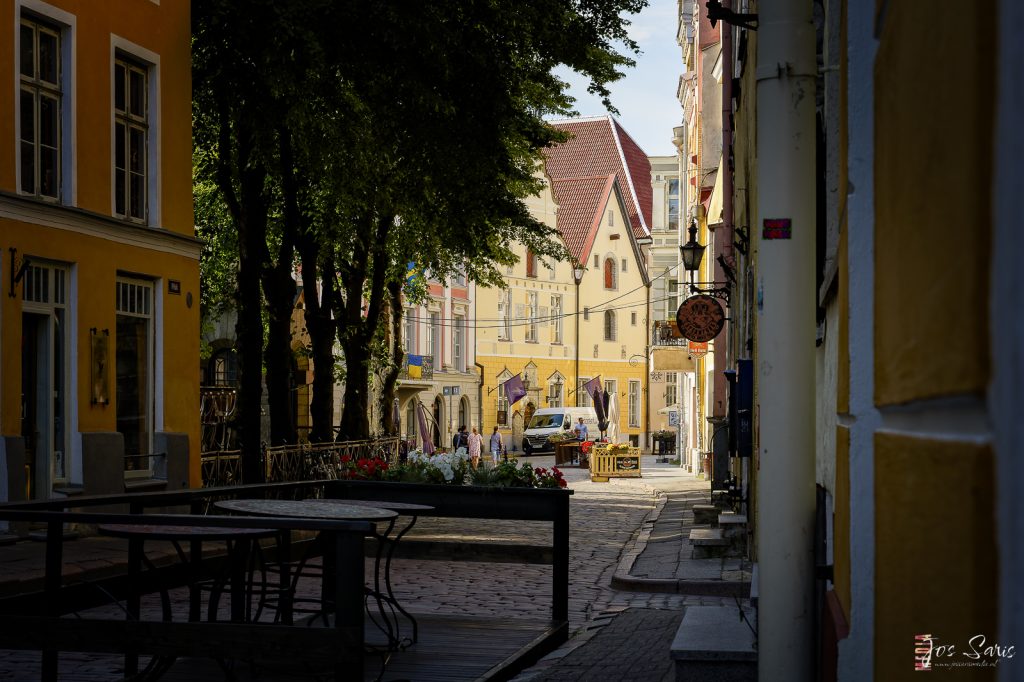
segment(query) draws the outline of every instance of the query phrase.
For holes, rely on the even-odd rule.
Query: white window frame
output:
[[[453,366],[456,371],[464,372],[466,367],[465,363],[466,359],[465,316],[453,316]]]
[[[430,312],[430,321],[428,331],[430,335],[430,340],[428,347],[432,357],[434,366],[438,366],[441,354],[442,330],[441,316],[439,312]]]
[[[562,296],[559,294],[553,294],[550,301],[551,305],[552,337],[552,343],[559,344],[563,343],[563,319]]]
[[[74,372],[71,364],[76,355],[72,350],[74,344],[73,325],[74,309],[69,302],[72,298],[72,270],[69,265],[53,261],[33,260],[22,279],[21,310],[25,312],[49,315],[51,349],[56,338],[53,333],[57,309],[63,310],[63,349],[61,381],[63,385],[63,396],[62,415],[47,414],[53,422],[58,417],[64,425],[61,450],[64,461],[64,476],[58,477],[55,472],[55,454],[53,446],[53,433],[49,446],[49,481],[51,486],[66,484],[77,476],[73,470],[71,428],[77,428],[71,417],[77,414],[77,390],[73,382]],[[31,296],[30,292],[38,288],[34,284],[42,284],[45,277],[45,297]],[[54,382],[51,375],[51,389]],[[52,411],[52,401],[49,405]]]
[[[580,396],[578,402],[579,406],[584,407],[593,406],[593,401],[588,391],[584,387],[586,383],[590,381],[593,377],[585,376],[580,376],[577,380],[578,383],[577,388],[577,394]]]
[[[564,388],[565,382],[564,377],[557,373],[548,379],[547,402],[547,407],[562,407],[564,402]]]
[[[405,311],[405,316],[403,328],[404,334],[404,349],[407,354],[415,355],[417,347],[416,340],[416,329],[415,308],[407,308]]]
[[[47,201],[55,201],[65,205],[75,205],[77,201],[76,167],[77,161],[77,117],[76,77],[77,59],[76,32],[77,20],[75,15],[38,0],[16,0],[14,16],[15,23],[13,52],[14,90],[14,101],[15,187],[17,192],[25,196],[34,196]],[[56,198],[21,191],[21,134],[20,95],[22,88],[20,65],[21,22],[24,17],[27,21],[50,25],[49,29],[59,31],[59,89],[61,94],[59,112],[58,194]]]
[[[160,55],[120,36],[111,33],[110,52],[110,103],[111,121],[110,152],[111,194],[110,199],[111,215],[127,221],[154,227],[161,225],[161,189],[160,184],[161,156],[161,118]],[[147,113],[145,205],[145,218],[141,220],[117,213],[116,190],[116,132],[118,120],[116,109],[116,77],[117,61],[127,60],[146,70]],[[126,214],[129,199],[126,194]]]
[[[538,294],[535,292],[528,292],[527,303],[527,319],[526,342],[535,343],[538,341],[537,334],[537,328]]]
[[[510,322],[511,314],[511,289],[499,290],[498,310],[500,322],[498,334],[500,341],[506,341],[511,340],[511,326]]]
[[[639,428],[640,424],[640,381],[631,379],[628,385],[628,428]]]
[[[115,316],[139,317],[147,319],[149,323],[147,338],[147,353],[150,375],[146,388],[145,409],[149,414],[150,419],[149,438],[148,443],[140,445],[141,454],[153,453],[155,433],[162,428],[162,419],[158,420],[158,411],[155,398],[157,394],[157,353],[159,349],[157,344],[159,308],[158,303],[160,289],[156,281],[118,275],[115,281]],[[117,292],[122,284],[137,287],[149,291],[149,310],[139,311],[121,307]],[[149,477],[153,475],[152,458],[150,458],[148,469],[124,470],[125,478]],[[113,377],[115,385],[113,389],[116,397],[116,384],[117,376],[115,368]],[[116,359],[116,338],[111,350]],[[135,301],[136,308],[139,301]]]

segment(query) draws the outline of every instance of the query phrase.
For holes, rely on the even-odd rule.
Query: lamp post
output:
[[[577,262],[573,268],[573,272],[576,291],[575,302],[575,361],[574,384],[575,406],[579,406],[579,331],[580,322],[579,315],[579,293],[581,280],[585,273],[586,269],[582,264]]]

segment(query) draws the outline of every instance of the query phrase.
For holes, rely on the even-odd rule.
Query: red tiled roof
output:
[[[552,191],[558,203],[557,224],[567,248],[576,262],[587,263],[607,199],[615,183],[616,175],[610,174],[604,177],[572,178],[552,181]]]
[[[547,174],[554,181],[578,178],[604,178],[611,174],[617,176],[626,204],[633,235],[636,239],[650,238],[649,226],[652,215],[653,191],[650,180],[651,167],[647,155],[611,116],[551,122],[552,125],[571,134],[570,140],[545,150]]]

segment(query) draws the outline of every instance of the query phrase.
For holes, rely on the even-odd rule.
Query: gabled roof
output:
[[[574,261],[584,264],[589,262],[595,240],[604,223],[603,219],[608,203],[614,201],[616,206],[629,206],[615,173],[603,176],[557,180],[551,182],[552,191],[559,206],[557,216],[558,229]],[[631,230],[626,229],[625,233],[631,247],[644,283],[648,283],[648,275],[638,243]],[[605,229],[618,232],[618,228],[609,227]]]
[[[616,181],[615,173],[604,176],[553,180],[551,184],[553,192],[558,203],[557,226],[570,253],[576,262],[586,263],[588,259],[605,207]]]
[[[614,173],[623,192],[634,239],[649,239],[653,200],[653,189],[650,181],[651,167],[648,157],[616,120],[610,116],[574,119],[550,122],[554,126],[571,134],[570,140],[545,150],[547,175],[555,182],[563,180],[604,177]]]

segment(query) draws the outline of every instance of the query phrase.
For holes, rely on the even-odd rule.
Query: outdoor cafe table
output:
[[[418,641],[418,622],[398,601],[393,592],[390,577],[390,569],[395,550],[399,541],[413,528],[419,516],[428,515],[435,511],[435,507],[427,505],[379,500],[338,499],[324,498],[312,498],[307,501],[321,504],[326,503],[378,508],[394,511],[400,515],[409,517],[409,522],[392,537],[389,530],[379,538],[378,551],[375,563],[375,589],[380,594],[379,580],[381,575],[381,550],[387,545],[383,574],[386,592],[384,596],[386,602],[399,611],[412,625],[412,635],[407,644],[401,638],[397,618],[395,620],[395,630],[392,637],[401,642],[403,647]]]
[[[289,517],[378,522],[388,522],[384,533],[375,533],[378,543],[378,551],[375,566],[379,568],[381,553],[399,514],[395,511],[372,506],[339,503],[332,500],[301,500],[232,499],[215,502],[217,508],[239,514],[255,516]],[[380,591],[380,573],[376,571],[373,590],[368,593],[377,603],[378,610],[386,628],[378,625],[387,636],[389,649],[399,648],[400,644],[397,634],[397,624],[393,627],[385,609],[385,604],[393,604],[388,595]],[[321,594],[322,606],[333,601],[333,558],[328,551],[323,554],[324,569],[321,578]],[[371,620],[377,624],[371,613]],[[386,575],[385,586],[389,579]]]
[[[276,535],[277,531],[271,529],[247,528],[205,527],[184,525],[114,524],[101,524],[98,528],[100,534],[127,539],[129,543],[128,566],[129,581],[133,589],[129,595],[126,612],[129,618],[138,621],[141,608],[141,568],[144,563],[150,569],[156,568],[144,553],[144,543],[148,540],[170,541],[182,562],[190,567],[191,575],[189,582],[189,621],[199,621],[201,614],[201,592],[200,577],[202,557],[202,542],[207,541],[219,541],[227,543],[229,561],[228,580],[231,589],[230,616],[232,622],[244,622],[250,617],[248,593],[251,581],[247,581],[246,574],[250,555],[258,540]],[[175,660],[173,656],[155,656],[139,678],[154,679],[166,671]],[[215,621],[222,580],[215,580],[212,586],[207,619]],[[161,586],[160,593],[164,621],[170,621],[172,616],[170,599],[166,586]],[[126,676],[134,676],[137,669],[137,655],[129,654],[125,656]],[[190,542],[190,555],[186,556],[180,542]]]

